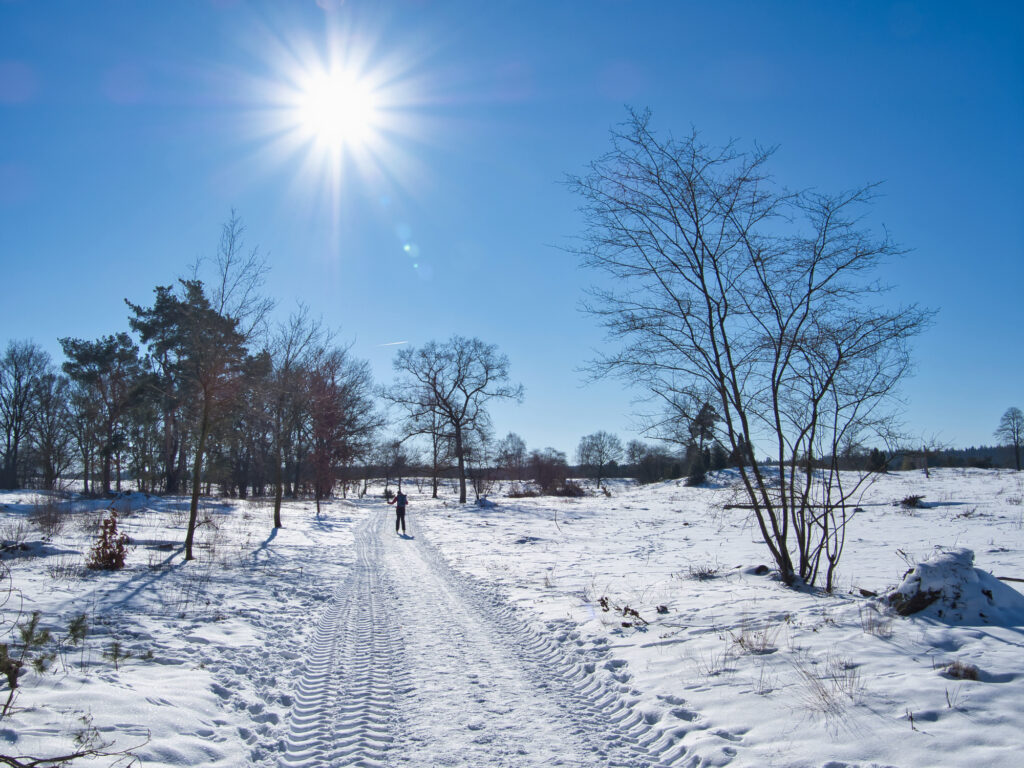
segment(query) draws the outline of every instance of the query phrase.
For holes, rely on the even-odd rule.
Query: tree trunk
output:
[[[103,449],[102,474],[101,478],[103,494],[108,495],[111,491],[111,452],[107,446]]]
[[[461,426],[456,425],[455,434],[455,447],[457,455],[460,487],[459,503],[465,504],[467,500],[466,473],[465,468],[463,444]]]
[[[281,516],[281,508],[283,489],[283,483],[282,460],[280,447],[276,447],[275,452],[274,495],[274,504],[273,527],[276,529],[282,527]]]
[[[173,428],[173,421],[169,411],[164,413],[163,438],[163,450],[165,485],[165,489],[168,494],[177,494],[179,489],[178,476],[176,471],[175,460],[177,452],[174,441]]]
[[[189,520],[185,543],[185,561],[193,560],[193,543],[198,514],[198,504],[200,492],[201,468],[202,460],[205,450],[205,443],[207,438],[209,422],[209,403],[208,398],[204,398],[198,446],[196,450],[192,476],[192,491]]]
[[[182,482],[185,476],[185,470],[187,466],[187,455],[185,435],[181,435],[178,451],[178,462],[175,481],[179,494],[181,491]]]

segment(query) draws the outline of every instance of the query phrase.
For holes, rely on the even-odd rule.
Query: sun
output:
[[[301,204],[302,215],[326,226],[334,250],[340,248],[343,230],[357,226],[369,208],[383,216],[393,216],[393,202],[414,195],[430,182],[424,152],[445,137],[442,100],[437,96],[442,79],[436,67],[434,49],[422,42],[432,36],[405,37],[374,16],[362,17],[355,12],[365,4],[352,4],[325,16],[325,27],[314,30],[292,21],[287,13],[272,23],[258,22],[244,40],[253,57],[237,75],[239,86],[239,136],[251,150],[239,162],[260,181],[269,179]]]
[[[295,126],[306,138],[329,150],[339,151],[345,148],[356,149],[372,142],[381,127],[381,113],[378,95],[368,80],[352,72],[339,69],[310,73],[299,85],[294,110]]]

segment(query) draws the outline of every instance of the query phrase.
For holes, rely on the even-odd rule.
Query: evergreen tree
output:
[[[80,396],[95,399],[97,406],[95,413],[97,419],[93,427],[97,432],[92,439],[98,446],[101,462],[101,491],[110,494],[113,463],[116,457],[120,470],[120,456],[127,443],[125,432],[125,415],[138,398],[142,371],[137,348],[129,336],[124,332],[91,341],[69,338],[59,339],[67,359],[62,368],[70,379],[78,384]],[[117,484],[120,491],[120,471],[118,471]]]

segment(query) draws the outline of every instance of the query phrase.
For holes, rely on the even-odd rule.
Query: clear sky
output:
[[[576,202],[562,182],[609,148],[608,129],[625,118],[625,105],[652,109],[656,128],[702,132],[706,140],[780,145],[772,169],[785,186],[836,191],[872,181],[886,182],[872,217],[912,252],[886,271],[900,298],[938,309],[936,323],[916,344],[916,374],[905,385],[907,429],[955,445],[988,443],[1004,409],[1024,404],[1024,2],[557,2],[452,1],[141,2],[0,0],[0,340],[32,338],[59,357],[58,336],[90,338],[127,329],[125,299],[148,304],[153,286],[173,282],[198,257],[213,255],[220,225],[235,208],[272,267],[267,289],[285,315],[301,300],[369,360],[379,381],[390,382],[394,342],[420,343],[458,333],[494,343],[510,357],[513,377],[527,388],[522,406],[494,408],[496,433],[517,431],[533,449],[549,445],[572,453],[581,435],[603,428],[631,439],[633,394],[619,381],[585,386],[578,370],[602,343],[602,331],[577,306],[592,279],[563,248],[581,231]],[[341,150],[322,136],[328,122],[308,100],[323,72],[342,73],[366,105],[364,125],[329,128],[345,132]]]

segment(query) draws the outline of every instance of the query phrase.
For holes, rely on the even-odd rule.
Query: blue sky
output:
[[[956,445],[988,443],[1005,408],[1024,405],[1024,334],[1021,313],[1024,265],[1024,5],[1019,3],[869,2],[333,2],[41,2],[0,0],[0,340],[33,338],[59,358],[58,336],[92,337],[127,329],[124,299],[147,304],[154,286],[174,281],[196,258],[213,254],[220,225],[235,208],[272,267],[267,289],[284,315],[302,301],[370,361],[380,382],[391,380],[392,343],[477,335],[509,354],[513,377],[527,388],[523,405],[494,408],[495,430],[520,432],[530,447],[552,446],[571,453],[582,435],[602,428],[633,438],[633,394],[620,381],[584,385],[579,369],[602,343],[602,331],[577,307],[592,280],[563,249],[581,229],[575,201],[562,182],[609,148],[608,129],[625,118],[625,105],[653,110],[655,127],[683,133],[695,126],[709,140],[779,145],[772,169],[785,186],[835,191],[874,181],[886,182],[871,218],[911,252],[885,271],[898,299],[938,309],[935,325],[915,343],[916,373],[904,386],[907,430]],[[283,130],[301,70],[322,66],[331,51],[375,83],[381,104],[377,136],[338,166],[307,137]]]

